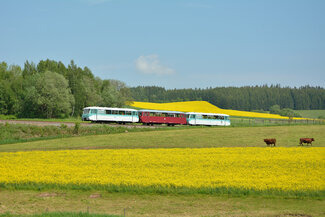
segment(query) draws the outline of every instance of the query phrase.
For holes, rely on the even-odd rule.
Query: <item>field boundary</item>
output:
[[[31,190],[35,191],[56,190],[67,190],[90,191],[103,191],[111,193],[119,193],[142,194],[155,194],[162,195],[166,194],[187,195],[200,194],[205,195],[228,196],[240,197],[247,196],[259,196],[271,198],[279,197],[280,198],[303,199],[305,198],[321,200],[325,200],[325,189],[321,190],[313,191],[308,190],[294,191],[285,191],[277,189],[258,190],[251,188],[222,187],[202,187],[196,188],[186,187],[182,187],[171,185],[167,186],[153,185],[149,186],[131,185],[116,185],[108,184],[104,185],[80,184],[65,184],[43,183],[30,182],[24,183],[6,183],[0,182],[0,189],[15,190]]]

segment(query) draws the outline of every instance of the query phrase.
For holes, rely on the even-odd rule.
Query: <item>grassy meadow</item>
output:
[[[325,125],[314,125],[308,126],[300,125],[298,126],[281,126],[259,127],[238,127],[234,128],[228,127],[200,127],[179,129],[177,128],[169,128],[169,130],[163,130],[143,132],[123,132],[114,134],[85,136],[36,141],[12,144],[4,144],[0,145],[0,152],[10,151],[45,150],[76,149],[123,149],[146,148],[196,148],[219,147],[265,147],[264,138],[277,138],[277,146],[282,147],[297,147],[299,144],[299,138],[304,137],[311,137],[315,138],[315,142],[313,142],[313,146],[320,147],[325,147]]]
[[[161,217],[165,216],[180,217],[198,216],[213,217],[221,216],[234,217],[243,217],[248,216],[253,217],[296,216],[302,217],[317,216],[324,216],[325,212],[324,208],[325,204],[324,200],[306,199],[292,199],[265,197],[237,197],[195,194],[194,195],[170,194],[146,194],[124,193],[113,193],[102,191],[80,191],[72,190],[50,191],[32,191],[22,190],[18,191],[6,190],[2,190],[0,196],[1,207],[0,213],[9,212],[0,216],[3,217],[16,217],[24,215],[33,217],[44,216],[48,213],[61,212],[70,213],[61,216],[71,216],[72,213],[79,217],[93,217],[93,213],[111,214],[119,216],[131,216],[135,217],[150,216],[154,216]],[[101,195],[93,199],[90,195]],[[84,215],[76,215],[83,211]],[[84,213],[89,211],[88,216]],[[59,215],[55,215],[52,217],[59,217]],[[34,213],[43,213],[41,215]]]
[[[325,110],[294,110],[298,113],[303,117],[306,118],[318,119],[317,118],[321,117],[325,118]]]

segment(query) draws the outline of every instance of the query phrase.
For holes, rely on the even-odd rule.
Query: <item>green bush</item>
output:
[[[18,118],[14,115],[4,115],[0,114],[0,119],[3,120],[11,120],[16,119]]]
[[[75,134],[79,134],[80,124],[79,122],[76,122],[74,128],[73,133]]]

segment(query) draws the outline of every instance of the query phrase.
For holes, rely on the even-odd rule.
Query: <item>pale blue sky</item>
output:
[[[47,58],[68,64],[72,58],[78,66],[88,66],[95,75],[103,79],[116,79],[124,81],[128,86],[155,85],[170,88],[200,88],[222,86],[235,86],[273,84],[280,84],[284,86],[295,86],[308,85],[325,87],[325,0],[217,0],[211,1],[199,0],[150,0],[144,1],[126,0],[0,0],[0,61],[23,66],[26,59],[36,63]]]

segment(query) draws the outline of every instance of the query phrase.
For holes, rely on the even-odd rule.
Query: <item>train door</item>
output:
[[[138,114],[137,116],[138,112],[134,111],[132,111],[132,120],[130,121],[134,122],[138,122],[137,118]],[[140,114],[140,113],[139,112],[139,114]]]
[[[94,120],[92,121],[97,121],[98,120],[97,117],[97,109],[93,109],[92,108],[91,113],[95,115],[92,116],[94,116]]]
[[[195,125],[197,124],[196,121],[197,123],[196,119],[196,115],[195,114],[191,114],[190,117],[190,119],[192,123],[190,124]]]

